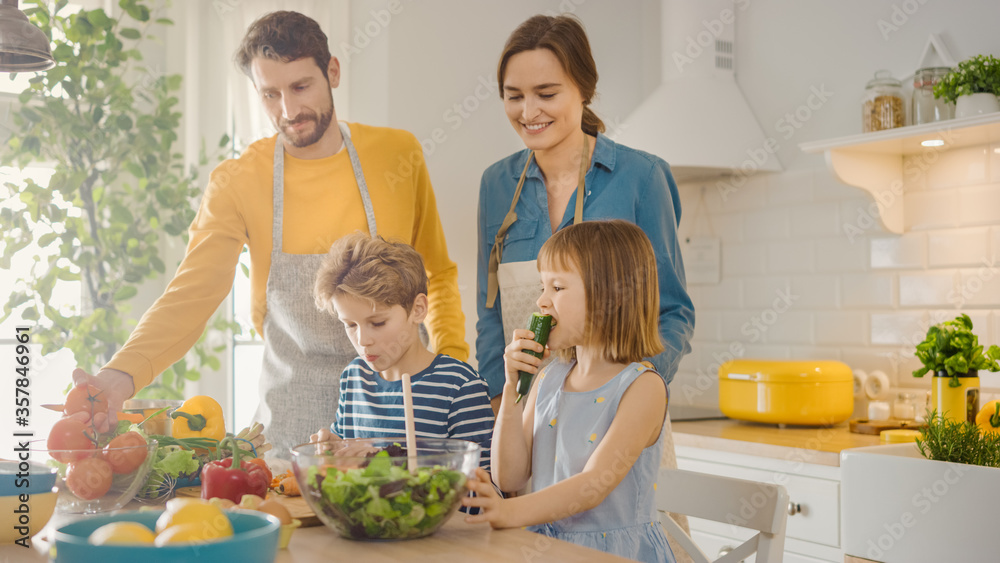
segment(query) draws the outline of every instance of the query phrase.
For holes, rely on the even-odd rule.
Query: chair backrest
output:
[[[782,561],[789,498],[784,486],[669,468],[661,468],[656,493],[656,502],[661,522],[667,531],[697,563],[713,562],[666,513],[672,512],[755,530],[759,532],[729,553],[718,559],[714,563],[735,563],[756,553],[756,563],[773,563]]]

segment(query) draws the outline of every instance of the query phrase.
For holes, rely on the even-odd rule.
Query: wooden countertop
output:
[[[472,561],[488,563],[535,561],[557,561],[570,563],[611,562],[628,562],[622,558],[520,529],[493,530],[487,525],[472,525],[464,522],[464,515],[457,513],[435,534],[421,539],[393,542],[367,542],[344,539],[324,526],[301,528],[294,531],[288,548],[278,551],[275,563],[307,563],[331,560],[333,553],[339,561],[363,561],[367,563],[397,562],[401,561],[442,563],[453,562],[468,563]],[[12,544],[0,545],[0,561],[45,562],[48,545],[41,537],[43,532],[33,537],[33,548],[28,549]]]
[[[717,420],[683,421],[671,422],[675,446],[686,446],[779,459],[794,459],[807,463],[840,467],[840,451],[850,448],[879,445],[879,436],[851,433],[847,422],[830,427],[806,427],[755,423],[726,419]]]

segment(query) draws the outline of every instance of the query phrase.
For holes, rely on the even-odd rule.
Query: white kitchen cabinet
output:
[[[679,468],[699,472],[781,485],[785,487],[796,512],[788,517],[786,529],[785,561],[792,563],[843,562],[840,521],[840,467],[802,462],[803,456],[795,456],[797,450],[789,449],[790,455],[784,459],[780,459],[720,451],[687,446],[676,446]],[[718,556],[720,549],[736,546],[751,536],[752,532],[728,524],[691,518],[690,523],[693,537],[709,556]],[[747,510],[753,510],[754,498],[743,503]]]

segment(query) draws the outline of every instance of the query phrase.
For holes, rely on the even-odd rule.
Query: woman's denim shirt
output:
[[[660,293],[660,330],[666,350],[650,360],[668,383],[672,380],[682,356],[691,350],[690,342],[695,322],[693,305],[687,291],[683,264],[677,234],[681,211],[678,190],[667,163],[659,157],[618,144],[602,134],[598,134],[591,165],[585,177],[584,220],[621,219],[632,222],[642,228],[651,241],[656,256]],[[479,372],[488,383],[491,397],[500,395],[504,382],[503,351],[505,347],[499,294],[493,308],[486,308],[488,266],[490,253],[496,235],[509,209],[518,180],[531,151],[524,149],[490,166],[482,176],[479,199],[477,286],[477,328],[476,351]],[[508,231],[504,241],[502,263],[535,260],[543,243],[552,235],[544,180],[535,161],[529,166],[516,211],[518,217]],[[576,191],[567,204],[559,230],[573,223],[576,200]]]

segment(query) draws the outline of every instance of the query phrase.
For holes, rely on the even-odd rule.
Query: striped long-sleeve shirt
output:
[[[489,471],[491,438],[494,425],[494,415],[489,401],[487,384],[470,365],[446,355],[437,355],[429,367],[411,377],[416,436],[420,438],[455,438],[479,443],[482,449],[480,466]],[[341,374],[339,403],[335,422],[331,426],[331,431],[344,438],[368,438],[401,437],[405,435],[402,382],[385,380],[359,357],[350,363]]]

